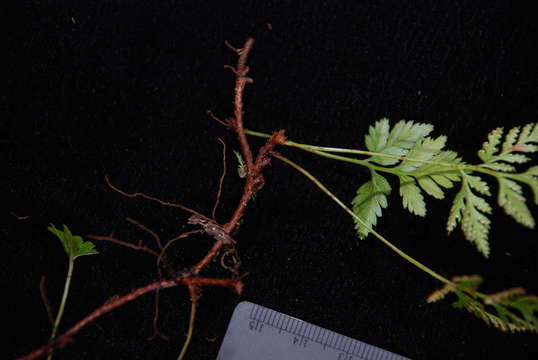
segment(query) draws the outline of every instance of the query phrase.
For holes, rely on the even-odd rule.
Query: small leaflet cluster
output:
[[[459,223],[466,239],[475,245],[484,256],[489,256],[489,245],[488,238],[491,222],[487,216],[493,210],[484,197],[492,195],[488,185],[477,172],[481,168],[496,179],[498,184],[497,202],[499,206],[519,223],[530,228],[535,227],[535,222],[526,204],[521,183],[527,184],[534,193],[534,202],[538,205],[538,166],[534,166],[522,173],[517,173],[514,165],[528,162],[530,158],[523,153],[537,152],[538,128],[536,123],[510,129],[502,143],[503,129],[499,128],[492,131],[478,154],[483,163],[478,165],[469,165],[463,162],[454,151],[445,150],[446,136],[428,137],[433,129],[433,125],[401,120],[391,128],[388,119],[381,119],[369,128],[369,132],[365,137],[365,145],[369,152],[377,153],[367,159],[370,165],[371,180],[360,186],[355,197],[352,201],[354,213],[365,223],[354,222],[360,239],[367,237],[369,229],[377,224],[377,220],[382,214],[382,210],[388,206],[387,196],[392,190],[388,181],[380,172],[390,172],[399,178],[399,193],[402,199],[403,208],[418,216],[425,216],[427,211],[423,192],[437,199],[444,199],[446,189],[453,188],[455,183],[460,182],[460,188],[453,200],[447,223],[447,230],[450,234]]]
[[[514,288],[505,290],[497,293],[478,296],[477,290],[483,279],[477,275],[465,275],[452,278],[452,284],[448,284],[432,293],[427,299],[427,303],[433,303],[439,301],[452,292],[457,296],[457,300],[452,303],[453,307],[466,309],[489,325],[506,332],[517,332],[528,331],[538,334],[538,296],[528,295],[523,288]]]
[[[375,155],[370,157],[366,161],[384,166],[397,165],[390,168],[392,173],[397,175],[400,183],[399,192],[402,198],[403,206],[412,213],[419,216],[426,216],[426,206],[422,191],[431,196],[438,199],[444,198],[444,188],[453,188],[453,183],[460,180],[460,175],[456,166],[462,162],[455,152],[443,150],[446,143],[446,136],[440,136],[436,138],[427,137],[433,130],[433,125],[401,120],[391,129],[387,118],[378,121],[369,129],[369,133],[365,138],[365,145],[369,151],[394,157],[388,157]],[[387,207],[387,195],[391,192],[391,188],[387,180],[376,171],[371,169],[372,179],[357,190],[357,195],[352,201],[354,211],[365,223],[369,227],[376,225],[377,219],[382,213],[382,209]],[[356,221],[355,226],[360,238],[366,238],[369,229]],[[454,167],[442,167],[434,164],[438,162],[454,164]]]
[[[512,128],[507,134],[500,148],[503,132],[502,128],[495,129],[488,136],[488,140],[483,144],[482,149],[478,151],[478,155],[483,162],[480,167],[492,170],[492,174],[498,183],[497,203],[505,212],[519,223],[530,228],[534,228],[535,222],[529,209],[526,204],[522,186],[518,182],[528,184],[534,194],[534,202],[538,205],[538,166],[534,166],[522,173],[515,173],[516,169],[515,164],[522,164],[528,162],[531,158],[521,153],[529,153],[536,152],[538,148],[533,142],[538,142],[538,124],[528,124],[521,129],[517,127]],[[473,192],[473,190],[483,195],[491,195],[487,185],[480,177],[471,175],[462,171],[462,187],[455,197],[448,220],[447,227],[448,232],[452,231],[460,220],[464,236],[476,245],[479,251],[487,257],[489,253],[488,237],[490,222],[486,215],[491,213],[491,207],[483,198]]]

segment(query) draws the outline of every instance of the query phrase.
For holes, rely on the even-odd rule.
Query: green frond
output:
[[[512,165],[511,165],[504,163],[495,163],[497,162],[493,163],[483,164],[482,167],[488,168],[496,171],[505,172],[512,172],[516,171],[516,168]]]
[[[369,151],[396,156],[403,156],[407,154],[410,149],[414,146],[416,142],[429,134],[433,129],[433,125],[429,124],[417,123],[410,121],[401,120],[390,130],[389,119],[383,118],[369,128],[369,134],[365,136],[365,145]],[[382,165],[392,165],[397,163],[401,160],[377,156],[372,156],[367,160]]]
[[[504,210],[506,214],[512,217],[521,224],[530,228],[534,228],[535,222],[531,213],[525,202],[526,200],[523,194],[522,187],[516,182],[498,175],[497,179],[499,184],[498,199],[498,203]]]
[[[467,175],[465,177],[468,183],[471,188],[476,190],[480,193],[484,195],[491,195],[488,184],[482,180],[479,176]]]
[[[517,140],[520,129],[519,127],[513,127],[507,134],[505,140],[502,145],[502,152],[504,153],[510,151],[513,146]]]
[[[502,156],[502,161],[503,161],[511,163],[520,163],[518,164],[524,163],[530,160],[530,158],[524,155],[520,154],[509,153]]]
[[[416,184],[414,179],[409,176],[403,175],[399,176],[400,184],[400,194],[402,197],[403,207],[411,212],[411,213],[422,217],[426,215],[426,205],[420,189]]]
[[[499,127],[490,132],[488,136],[488,140],[483,143],[482,149],[478,151],[478,155],[482,161],[486,162],[491,158],[494,153],[498,151],[497,147],[499,144],[502,137],[503,132],[503,128]]]
[[[463,211],[465,206],[464,197],[464,193],[461,189],[456,195],[454,199],[450,210],[446,228],[448,233],[450,233],[454,230],[456,226],[461,220]]]
[[[478,176],[473,176],[464,174],[463,181],[460,191],[455,196],[449,215],[447,225],[447,230],[449,233],[454,229],[458,222],[461,223],[461,228],[466,239],[474,244],[477,248],[485,257],[489,257],[489,248],[488,235],[491,222],[484,213],[491,213],[491,207],[485,199],[473,193],[472,188],[483,194],[489,195],[489,189],[486,183],[481,180]]]
[[[427,137],[423,139],[419,139],[415,144],[409,151],[406,156],[406,157],[418,160],[430,160],[440,152],[446,143],[446,136],[439,136],[438,138],[434,139]],[[394,168],[404,172],[411,172],[424,165],[424,163],[414,161],[404,160]]]
[[[424,163],[416,163],[413,166],[411,161],[404,161],[395,168],[404,171],[411,170],[407,173],[416,179],[419,186],[429,195],[437,199],[444,199],[444,193],[443,188],[453,188],[453,182],[461,181],[459,171],[456,167],[452,168]],[[444,137],[440,137],[434,140],[428,138],[420,142],[416,149],[421,149],[420,145],[427,144],[429,151],[419,152],[418,154],[422,156],[421,160],[427,160],[435,162],[440,162],[458,165],[462,163],[456,152],[450,151],[441,151],[445,141]],[[431,154],[434,156],[428,157],[426,154]]]
[[[377,218],[382,215],[382,209],[387,207],[387,195],[391,193],[391,188],[387,180],[376,172],[372,170],[371,173],[372,179],[358,188],[355,198],[352,201],[353,211],[367,226],[371,228],[377,224]],[[368,229],[359,222],[355,220],[355,227],[360,238],[363,239],[368,235]]]
[[[433,178],[429,176],[420,176],[422,177],[417,177],[417,181],[421,188],[428,194],[433,197],[437,199],[443,199],[444,197],[444,193],[442,189],[441,189]]]
[[[529,161],[529,157],[519,153],[532,153],[538,151],[538,146],[531,143],[538,143],[538,123],[526,124],[522,129],[519,127],[513,127],[506,135],[500,151],[496,146],[499,145],[503,132],[503,128],[498,128],[492,131],[488,136],[488,140],[484,143],[482,148],[477,154],[484,163],[482,166],[490,168],[499,171],[515,171],[511,165],[503,169],[503,165],[497,165],[492,167],[492,164],[503,164],[501,162],[515,164],[520,164]]]
[[[538,142],[538,123],[531,123],[526,125],[525,125],[522,130],[517,143],[518,145],[531,143],[532,142]]]

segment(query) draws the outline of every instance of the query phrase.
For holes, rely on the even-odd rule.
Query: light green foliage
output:
[[[426,212],[426,207],[425,202],[420,189],[416,184],[415,180],[411,177],[407,175],[399,175],[400,183],[400,194],[402,198],[404,208],[408,209],[411,213],[420,216],[425,216]]]
[[[59,325],[61,321],[65,307],[68,295],[73,272],[75,259],[81,256],[98,254],[98,252],[95,248],[93,243],[85,241],[79,236],[74,236],[66,225],[64,225],[62,230],[57,229],[52,223],[48,228],[49,231],[57,237],[61,242],[68,257],[68,269],[63,292],[61,302],[54,322],[50,340],[54,339]],[[47,360],[51,360],[53,353],[49,352]]]
[[[442,299],[449,294],[453,293],[457,296],[457,300],[452,303],[455,308],[462,308],[467,310],[490,325],[502,331],[516,332],[527,331],[538,333],[538,297],[532,295],[528,295],[523,288],[514,288],[502,291],[497,293],[485,295],[477,292],[478,287],[482,282],[482,278],[477,275],[472,275],[468,276],[459,276],[452,279],[453,284],[448,284],[432,293],[427,299],[428,303],[436,302]]]
[[[520,127],[514,127],[508,132],[500,150],[498,147],[501,142],[503,133],[503,128],[498,128],[492,131],[488,136],[488,140],[483,144],[482,149],[478,151],[478,155],[483,162],[485,167],[507,172],[511,171],[515,171],[515,167],[511,164],[527,162],[531,158],[519,153],[532,153],[538,151],[538,146],[531,143],[538,143],[538,124],[533,123],[525,125],[520,131]]]
[[[353,212],[359,216],[364,222],[370,228],[377,223],[377,218],[381,216],[382,212],[382,208],[387,208],[387,195],[391,192],[391,188],[387,180],[382,176],[372,170],[371,173],[371,180],[362,185],[357,191],[357,196],[352,200]],[[365,238],[368,234],[369,229],[357,221],[354,224],[360,238]]]
[[[478,155],[484,163],[480,166],[497,171],[495,175],[498,182],[499,188],[497,198],[498,205],[503,208],[506,213],[522,225],[532,228],[535,226],[535,222],[526,204],[522,186],[515,181],[527,184],[533,192],[534,196],[534,202],[538,205],[538,170],[536,166],[529,168],[526,172],[517,174],[515,164],[522,164],[528,162],[531,158],[521,153],[532,153],[537,151],[538,147],[534,143],[538,143],[538,124],[534,123],[525,125],[523,128],[517,127],[512,128],[506,135],[499,150],[502,139],[503,128],[498,128],[494,130],[488,135],[488,139],[484,144]]]
[[[492,209],[490,205],[484,199],[473,192],[473,189],[479,193],[485,195],[490,195],[489,189],[486,183],[482,181],[480,177],[464,174],[461,188],[455,197],[449,215],[447,226],[447,231],[450,232],[454,229],[458,222],[461,222],[461,226],[464,234],[467,239],[476,245],[477,248],[484,256],[489,257],[489,247],[488,236],[490,225],[490,221],[485,214],[490,214]]]
[[[382,153],[387,155],[402,156],[406,155],[416,142],[429,134],[433,130],[433,126],[429,124],[415,124],[411,121],[400,120],[390,131],[389,120],[385,118],[376,122],[374,126],[370,126],[369,131],[369,135],[365,135],[365,143],[368,150],[372,152]],[[376,156],[372,156],[367,160],[383,165],[391,165],[397,163],[398,159]]]
[[[447,229],[450,234],[459,223],[466,239],[473,243],[484,256],[489,256],[489,245],[488,236],[491,222],[487,216],[493,211],[485,196],[491,196],[488,184],[481,178],[485,175],[493,176],[498,182],[497,204],[510,216],[523,225],[531,228],[535,227],[535,222],[526,203],[521,183],[527,184],[534,193],[534,202],[538,204],[538,166],[534,166],[522,173],[515,173],[517,164],[524,164],[531,159],[521,153],[531,153],[538,150],[538,130],[537,124],[529,124],[521,128],[517,127],[510,129],[503,140],[503,128],[497,128],[490,133],[478,154],[483,163],[478,165],[469,165],[462,161],[456,152],[444,149],[447,140],[445,136],[427,137],[433,129],[431,125],[401,120],[391,129],[388,119],[381,119],[370,128],[364,140],[370,156],[364,164],[369,167],[374,176],[381,177],[386,185],[381,189],[375,186],[375,179],[361,186],[353,200],[354,212],[370,226],[376,225],[382,209],[386,207],[390,186],[378,172],[389,172],[399,177],[399,193],[402,198],[403,207],[415,215],[426,216],[427,210],[423,192],[437,199],[445,199],[446,190],[454,187],[455,183],[460,183],[460,187],[453,200],[447,223]],[[356,228],[360,237],[364,238],[368,233],[357,220]]]
[[[98,254],[98,252],[95,248],[93,243],[87,241],[83,241],[82,237],[78,236],[74,236],[66,225],[63,225],[63,230],[58,230],[52,223],[48,228],[49,231],[58,237],[61,242],[68,257],[73,260],[80,256]]]
[[[525,226],[532,228],[535,226],[535,222],[528,207],[526,206],[522,188],[519,184],[512,180],[499,176],[498,179],[499,184],[498,199],[498,203],[505,211],[509,215],[513,217],[516,221]]]
[[[488,234],[491,222],[487,216],[493,211],[485,196],[491,196],[490,188],[483,178],[489,175],[498,181],[498,204],[511,216],[522,224],[530,227],[534,226],[534,221],[526,205],[521,183],[529,185],[534,193],[534,200],[538,205],[538,166],[534,166],[521,173],[515,173],[516,168],[511,164],[526,162],[527,158],[508,156],[512,152],[524,150],[532,153],[537,148],[530,142],[536,142],[536,125],[526,125],[522,131],[511,129],[502,145],[502,154],[496,154],[502,139],[502,129],[496,129],[489,136],[480,153],[484,163],[476,165],[465,164],[454,151],[443,150],[447,137],[429,138],[423,133],[412,141],[403,142],[398,140],[402,134],[408,139],[412,138],[403,130],[415,128],[412,122],[398,122],[399,131],[391,130],[387,120],[383,119],[372,126],[366,140],[369,151],[327,147],[288,142],[287,145],[297,147],[318,155],[367,167],[371,176],[370,180],[360,186],[352,202],[353,210],[349,208],[310,173],[292,161],[280,155],[274,156],[296,169],[312,181],[341,207],[353,217],[359,237],[364,238],[370,233],[400,256],[445,285],[430,295],[427,302],[436,302],[453,292],[457,297],[453,307],[466,309],[490,325],[502,331],[530,331],[538,334],[538,297],[526,294],[523,288],[514,288],[488,295],[477,291],[483,279],[478,275],[454,277],[451,281],[405,253],[372,228],[388,204],[387,196],[392,190],[386,178],[379,173],[385,172],[397,176],[399,180],[399,192],[405,209],[418,216],[426,216],[426,207],[423,192],[439,199],[445,198],[445,190],[460,185],[454,197],[446,228],[450,233],[460,224],[466,238],[473,243],[484,256],[489,256]],[[356,154],[369,156],[367,161],[345,156],[331,154],[331,152]],[[377,161],[378,158],[389,159],[389,162]],[[382,152],[373,153],[372,149],[377,149]],[[406,155],[395,156],[395,152]],[[419,129],[425,129],[421,123]]]

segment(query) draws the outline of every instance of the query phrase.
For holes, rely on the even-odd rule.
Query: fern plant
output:
[[[391,128],[388,119],[381,119],[371,126],[365,138],[365,150],[315,146],[288,141],[285,145],[292,146],[325,157],[367,167],[371,179],[359,186],[349,208],[310,173],[297,164],[281,155],[274,156],[295,168],[311,180],[353,217],[358,236],[363,239],[372,234],[405,259],[446,285],[428,298],[428,302],[438,301],[451,291],[458,296],[455,307],[464,308],[501,331],[529,331],[538,333],[538,297],[526,294],[524,289],[516,288],[489,295],[480,293],[477,289],[482,280],[479,276],[460,276],[449,280],[406,254],[373,229],[388,204],[388,196],[393,190],[385,174],[397,176],[399,183],[399,194],[404,208],[415,215],[424,217],[427,212],[425,195],[444,200],[446,190],[459,186],[449,212],[446,229],[450,234],[459,224],[465,238],[476,246],[477,250],[485,257],[489,257],[490,247],[488,238],[491,222],[488,217],[492,208],[486,197],[491,195],[490,187],[483,177],[493,177],[497,182],[497,203],[507,214],[526,227],[534,228],[535,222],[527,205],[522,184],[528,185],[534,195],[534,203],[538,205],[538,166],[533,166],[522,172],[517,172],[516,164],[525,164],[531,159],[526,155],[538,151],[538,124],[534,123],[511,129],[503,139],[503,128],[498,128],[492,131],[478,153],[481,163],[471,164],[464,161],[456,152],[445,149],[447,136],[430,137],[433,125],[401,120]],[[268,134],[247,130],[247,134],[260,137],[269,137]],[[368,156],[362,159],[339,155],[343,153]]]
[[[534,194],[534,202],[538,205],[538,166],[532,166],[524,172],[517,173],[514,165],[528,162],[531,159],[523,154],[536,152],[538,147],[532,143],[538,143],[538,127],[536,123],[526,125],[522,129],[515,127],[508,132],[501,148],[497,148],[502,139],[503,129],[499,128],[492,131],[478,153],[483,162],[475,165],[464,162],[456,152],[444,149],[447,141],[446,136],[432,137],[428,136],[433,130],[433,125],[401,120],[391,129],[388,119],[381,119],[369,128],[369,132],[365,137],[366,150],[344,149],[301,144],[289,141],[287,145],[296,147],[326,157],[365,166],[369,169],[371,179],[359,187],[356,195],[352,201],[354,213],[364,221],[365,225],[356,221],[355,224],[359,238],[364,239],[369,233],[368,228],[377,225],[377,221],[388,204],[387,197],[393,190],[383,173],[395,175],[399,181],[399,191],[404,208],[414,215],[425,216],[427,212],[424,193],[436,199],[445,199],[445,189],[453,188],[458,182],[460,187],[452,202],[446,228],[450,234],[459,223],[466,239],[475,245],[484,256],[488,258],[490,250],[488,238],[491,221],[487,218],[492,209],[485,196],[492,196],[488,185],[482,177],[487,174],[498,181],[497,203],[509,215],[525,227],[534,228],[535,222],[525,200],[522,184],[528,185]],[[348,153],[368,156],[365,160],[339,155],[335,153]],[[267,137],[267,134],[247,130],[247,134]]]

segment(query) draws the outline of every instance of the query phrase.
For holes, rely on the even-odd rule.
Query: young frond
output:
[[[369,134],[365,136],[365,145],[369,151],[396,156],[403,156],[407,154],[410,149],[414,146],[416,142],[429,134],[433,129],[433,125],[429,124],[417,123],[410,121],[401,120],[390,130],[389,119],[383,118],[369,128]],[[372,156],[367,160],[383,165],[392,165],[398,163],[400,159],[389,158],[378,156]]]
[[[538,318],[535,316],[538,311],[538,297],[531,295],[527,295],[523,288],[515,288],[509,289],[493,294],[477,296],[477,290],[482,281],[481,277],[477,275],[471,275],[467,276],[452,277],[453,284],[447,284],[442,288],[432,293],[427,299],[427,303],[433,303],[443,298],[448,294],[453,292],[457,296],[457,300],[452,303],[453,307],[465,309],[473,314],[491,326],[503,331],[515,332],[522,331],[528,331],[538,333]],[[480,298],[485,299],[481,303]]]
[[[385,178],[374,171],[371,171],[372,178],[358,189],[355,197],[352,201],[353,211],[370,229],[377,223],[377,218],[381,216],[382,212],[382,209],[387,207],[387,195],[391,192],[391,188],[388,182]],[[359,221],[355,220],[355,227],[360,238],[363,239],[368,235],[368,229],[362,224]]]
[[[498,128],[492,131],[488,136],[488,140],[483,144],[482,149],[478,151],[478,155],[484,163],[483,166],[500,171],[514,171],[514,167],[505,163],[515,164],[528,162],[530,158],[520,153],[532,153],[538,151],[538,146],[532,143],[538,143],[538,123],[532,123],[526,125],[521,129],[517,127],[512,128],[506,135],[500,150],[496,147],[500,144],[503,133],[503,128]],[[499,165],[500,160],[506,165]]]
[[[471,176],[464,173],[462,187],[455,197],[449,215],[447,226],[447,231],[450,233],[460,221],[462,230],[466,239],[475,244],[477,248],[485,257],[489,257],[489,246],[488,237],[490,225],[490,221],[485,214],[491,213],[491,206],[481,197],[472,192],[472,188],[482,194],[489,195],[489,190],[486,183],[481,180],[478,176]]]

